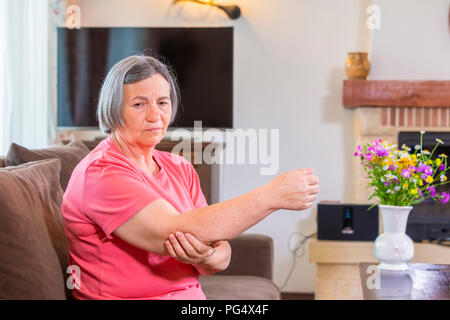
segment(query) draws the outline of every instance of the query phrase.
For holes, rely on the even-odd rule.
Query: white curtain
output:
[[[11,143],[14,142],[29,148],[41,148],[49,145],[49,123],[50,101],[49,97],[48,40],[49,29],[48,8],[48,0],[0,0],[0,155],[5,155]]]

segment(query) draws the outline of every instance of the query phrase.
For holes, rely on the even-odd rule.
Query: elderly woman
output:
[[[208,275],[225,269],[229,264],[231,252],[227,239],[234,238],[278,209],[301,210],[310,208],[319,190],[317,177],[312,174],[312,169],[300,169],[282,174],[267,184],[235,198],[208,206],[200,188],[199,179],[192,165],[180,156],[156,150],[155,146],[161,141],[176,114],[179,94],[176,82],[166,65],[154,58],[146,56],[130,56],[118,62],[109,72],[102,86],[97,111],[100,128],[109,135],[76,166],[63,198],[62,210],[65,228],[69,243],[70,263],[79,267],[80,273],[74,292],[75,299],[206,299],[197,278],[201,274]]]

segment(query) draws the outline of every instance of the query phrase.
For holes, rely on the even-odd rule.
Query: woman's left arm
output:
[[[191,234],[187,233],[178,232],[174,235],[170,235],[165,244],[171,256],[176,259],[184,263],[188,263],[194,266],[201,275],[210,275],[226,269],[230,263],[231,255],[231,247],[227,241],[216,241],[209,246],[201,242]]]

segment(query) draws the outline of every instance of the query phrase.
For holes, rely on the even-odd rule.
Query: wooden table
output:
[[[315,284],[315,299],[321,300],[326,299],[344,300],[363,299],[363,295],[360,282],[359,269],[359,264],[364,262],[378,264],[374,254],[374,242],[348,241],[327,241],[314,239],[310,239],[309,244],[309,261],[317,264],[317,272]],[[414,258],[409,262],[414,263],[424,263],[450,265],[450,248],[430,243],[414,243],[415,249]]]
[[[360,281],[364,300],[396,300],[400,299],[405,300],[450,300],[450,265],[440,265],[432,264],[412,263],[408,264],[409,269],[405,271],[394,271],[380,270],[375,263],[359,263]]]

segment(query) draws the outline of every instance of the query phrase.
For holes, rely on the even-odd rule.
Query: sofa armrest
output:
[[[6,165],[6,157],[2,156],[0,156],[0,168],[3,167],[7,166]]]
[[[272,281],[273,279],[273,261],[274,257],[273,240],[270,236],[259,234],[243,234],[229,241],[232,251],[231,259],[229,267],[225,270],[215,274],[220,275],[245,275],[262,277]]]

